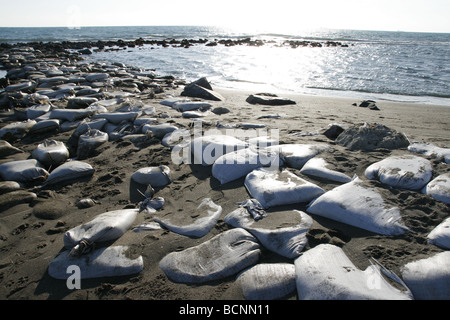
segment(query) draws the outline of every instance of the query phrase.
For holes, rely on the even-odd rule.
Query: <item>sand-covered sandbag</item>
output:
[[[437,226],[429,233],[427,237],[429,243],[438,246],[447,250],[450,250],[450,217],[446,219]]]
[[[445,173],[438,176],[431,181],[423,188],[422,192],[429,195],[435,199],[441,201],[445,203],[450,204],[450,173]]]
[[[14,190],[16,191],[11,191],[7,193],[1,194],[0,195],[0,211],[14,206],[23,203],[30,203],[35,200],[37,196],[35,193],[24,190]]]
[[[184,225],[177,224],[173,223],[168,219],[161,219],[157,217],[154,218],[154,221],[173,232],[186,236],[199,238],[205,236],[214,226],[217,222],[222,212],[222,207],[216,204],[209,198],[204,198],[201,202],[195,211],[188,214],[193,215],[199,214],[199,218],[198,218],[190,224]]]
[[[271,146],[266,149],[273,151],[277,151],[280,155],[280,157],[284,162],[286,166],[297,169],[301,169],[306,162],[318,154],[327,150],[331,147],[325,144],[281,144],[279,145]]]
[[[50,113],[50,118],[53,119],[58,119],[62,120],[71,121],[80,120],[92,115],[94,113],[92,110],[86,109],[53,109]]]
[[[78,141],[77,156],[78,159],[81,160],[85,159],[92,155],[95,150],[104,143],[108,142],[109,136],[108,134],[99,130],[93,129],[88,131],[80,136]]]
[[[193,101],[189,102],[175,102],[171,107],[180,112],[183,112],[197,110],[206,110],[210,109],[212,105],[210,103],[199,101]]]
[[[117,124],[121,123],[123,121],[133,122],[140,114],[139,112],[112,112],[110,113],[102,113],[96,114],[91,118],[96,119],[101,119],[99,118],[107,119],[110,123]]]
[[[350,182],[351,178],[346,174],[329,168],[330,164],[325,161],[324,159],[320,158],[313,158],[308,160],[299,172],[303,174],[314,177],[332,181],[344,183]]]
[[[193,157],[194,164],[201,164],[205,166],[213,165],[216,160],[220,157],[226,154],[239,150],[246,148],[248,145],[247,143],[233,136],[217,134],[218,135],[208,135],[200,137],[193,139],[190,146]]]
[[[79,255],[85,253],[86,249],[95,244],[117,239],[121,237],[130,227],[134,222],[139,210],[137,209],[125,209],[121,210],[116,210],[103,213],[97,216],[89,222],[80,225],[67,231],[64,236],[64,244],[65,248],[72,250],[71,255]]]
[[[401,217],[399,208],[388,204],[383,198],[377,189],[366,185],[360,178],[355,177],[352,181],[343,185],[337,187],[325,193],[310,203],[307,209],[308,213],[314,214],[338,221],[373,232],[385,235],[397,235],[402,234],[408,229],[403,223]]]
[[[120,276],[136,274],[142,271],[144,266],[142,256],[132,259],[128,258],[126,254],[128,249],[128,246],[112,246],[114,247],[109,247],[97,249],[86,255],[81,257],[73,257],[69,256],[69,251],[64,251],[57,256],[49,265],[48,270],[49,275],[53,278],[66,280],[77,270],[73,269],[73,266],[78,267],[81,279],[85,279],[107,277]]]
[[[53,132],[59,129],[61,121],[60,119],[46,119],[48,120],[43,120],[38,122],[34,125],[33,125],[29,131],[30,136],[31,135],[36,134],[40,134],[49,132]]]
[[[279,154],[275,151],[271,151],[263,148],[261,149],[257,149],[253,147],[248,147],[250,148],[243,149],[233,152],[228,153],[218,158],[214,163],[212,167],[212,173],[213,177],[219,180],[221,184],[224,184],[235,180],[245,176],[254,170],[263,167],[270,167],[277,170],[283,163],[279,158]]]
[[[102,118],[98,118],[100,119],[90,120],[89,121],[83,120],[81,121],[72,135],[73,136],[78,139],[79,137],[80,136],[90,130],[96,129],[101,131],[105,125],[108,121],[109,120]]]
[[[258,200],[264,208],[268,208],[276,206],[300,203],[307,203],[316,198],[324,193],[324,190],[318,186],[301,178],[286,169],[281,171],[274,169],[260,168],[254,170],[247,175],[245,179],[245,186],[252,197]]]
[[[198,245],[178,252],[172,252],[165,256],[160,262],[159,266],[168,277],[172,281],[180,283],[192,283],[197,284],[220,279],[233,275],[254,264],[259,260],[260,252],[260,247],[255,237],[245,230],[240,228],[228,230],[223,232],[209,240]]]
[[[30,119],[35,119],[51,111],[52,107],[50,104],[42,104],[38,105],[35,105],[28,108],[27,109],[26,114],[27,112],[27,118]]]
[[[414,142],[408,146],[408,150],[412,152],[423,154],[430,157],[435,158],[443,158],[446,163],[450,163],[450,148],[445,148],[439,147],[431,143],[424,143]]]
[[[34,120],[25,120],[27,121],[15,122],[6,125],[0,129],[0,139],[6,140],[9,141],[14,141],[14,140],[23,138],[37,122]]]
[[[173,148],[177,145],[185,143],[189,140],[191,135],[189,130],[187,129],[179,129],[168,133],[164,136],[161,142],[164,146],[171,148]]]
[[[44,184],[45,185],[50,185],[63,182],[66,183],[73,181],[74,182],[78,179],[92,176],[95,170],[91,165],[85,162],[79,161],[68,161],[61,165],[51,172]]]
[[[32,151],[31,156],[39,161],[39,162],[48,167],[56,167],[61,164],[65,162],[69,157],[69,149],[65,146],[64,142],[49,139],[44,141],[44,142],[40,144]]]
[[[36,159],[28,159],[26,160],[21,160],[8,162],[0,165],[0,175],[2,179],[6,181],[27,182],[41,182],[45,180],[49,175],[48,173]]]
[[[385,149],[397,149],[409,147],[410,142],[404,134],[380,124],[374,123],[365,123],[352,126],[343,131],[336,139],[336,143],[345,147],[351,150],[363,150],[368,151],[382,148]]]
[[[245,270],[239,274],[236,280],[240,283],[244,297],[248,300],[273,300],[282,298],[292,293],[296,290],[295,272],[295,268],[294,264],[284,263],[266,263],[262,264],[258,264]]]
[[[357,268],[353,263],[346,255],[342,249],[336,246],[328,244],[321,244],[308,250],[295,260],[296,280],[297,291],[299,300],[413,300],[412,295],[400,278],[374,261],[363,271]],[[383,277],[382,273],[386,276],[397,282],[405,288],[402,291],[393,286]]]
[[[164,138],[165,135],[171,132],[180,129],[176,126],[168,123],[164,123],[160,124],[147,124],[143,125],[142,130],[141,128],[142,133],[146,134],[151,132],[156,138],[160,139]]]
[[[170,167],[163,165],[156,167],[147,167],[139,169],[132,174],[131,179],[136,182],[143,185],[150,185],[153,187],[163,187],[167,185],[171,182],[170,173]]]
[[[13,146],[8,142],[4,140],[0,140],[0,157],[5,157],[14,154],[18,153],[22,153],[24,152],[20,149]]]
[[[420,300],[450,300],[450,251],[445,251],[428,258],[422,259],[408,263],[402,267],[402,278],[411,291],[415,299]]]
[[[287,212],[273,212],[267,213],[257,221],[253,218],[246,207],[241,207],[226,215],[223,221],[232,226],[238,228],[244,228],[257,238],[260,243],[267,249],[280,255],[292,259],[298,257],[301,253],[308,241],[306,235],[312,225],[313,221],[311,217],[302,211],[294,210]]]
[[[0,194],[8,193],[8,192],[20,190],[22,188],[21,184],[15,181],[0,181]]]
[[[415,190],[422,189],[430,180],[432,176],[432,166],[430,161],[421,157],[405,155],[403,156],[392,156],[371,165],[365,170],[365,176],[369,179],[378,179],[383,183],[393,187]]]

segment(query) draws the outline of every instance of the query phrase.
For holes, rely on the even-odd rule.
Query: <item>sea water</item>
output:
[[[101,51],[84,57],[89,61],[119,62],[145,69],[152,69],[163,75],[170,75],[190,81],[205,77],[216,87],[274,93],[294,93],[385,100],[450,106],[450,34],[343,30],[325,30],[293,31],[278,33],[256,30],[237,30],[229,28],[181,26],[176,27],[151,26],[147,27],[83,27],[78,29],[60,28],[0,28],[0,42],[61,41],[78,41],[156,39],[209,39],[232,39],[248,38],[265,41],[263,46],[236,45],[228,47],[220,44],[216,46],[194,45],[189,47],[148,45],[123,48],[116,51]],[[328,41],[340,42],[346,46],[299,47],[294,48],[284,43],[291,40],[319,42],[323,44]]]

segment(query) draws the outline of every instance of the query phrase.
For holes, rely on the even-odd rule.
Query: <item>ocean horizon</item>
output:
[[[450,34],[446,33],[322,29],[310,30],[243,30],[219,27],[191,26],[126,26],[122,27],[83,27],[79,28],[51,27],[0,28],[0,42],[10,44],[36,42],[86,41],[91,42],[117,40],[132,41],[140,38],[145,40],[182,39],[206,39],[210,42],[221,39],[238,39],[247,38],[264,44],[260,46],[238,45],[234,46],[197,44],[184,48],[172,46],[143,45],[112,50],[93,50],[92,54],[83,56],[89,62],[118,62],[144,69],[151,69],[162,75],[171,75],[190,82],[204,76],[216,87],[243,90],[357,98],[450,106],[450,67],[448,63],[450,56]],[[311,45],[292,46],[297,42],[306,42]],[[326,45],[332,42],[339,45]]]

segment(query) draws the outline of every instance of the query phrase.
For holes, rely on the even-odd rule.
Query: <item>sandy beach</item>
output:
[[[247,200],[250,196],[244,185],[244,177],[222,185],[211,173],[211,166],[174,164],[171,158],[171,149],[162,145],[161,140],[149,134],[147,139],[135,141],[124,138],[106,142],[85,160],[96,170],[91,178],[71,183],[40,188],[32,187],[25,189],[38,195],[31,203],[21,203],[11,206],[4,206],[0,212],[0,299],[21,300],[241,300],[245,298],[235,275],[200,284],[185,284],[171,281],[158,265],[167,254],[196,246],[232,228],[222,219],[237,208],[237,203]],[[378,110],[354,106],[362,101],[355,99],[282,94],[296,103],[292,105],[272,106],[246,103],[247,96],[257,93],[213,88],[224,97],[224,101],[208,101],[213,108],[222,107],[229,109],[229,113],[218,115],[211,112],[203,118],[203,129],[217,128],[217,122],[223,125],[239,125],[243,123],[263,124],[267,130],[278,129],[280,144],[326,144],[331,147],[320,155],[337,169],[351,177],[356,175],[365,181],[364,171],[371,164],[392,155],[412,154],[405,148],[392,150],[384,149],[371,151],[349,150],[322,134],[331,123],[349,126],[366,122],[382,124],[405,134],[410,142],[427,142],[447,149],[450,145],[450,107],[423,105],[385,101],[377,101]],[[202,214],[195,211],[202,199],[209,198],[223,209],[219,220],[207,234],[199,238],[185,236],[162,228],[138,232],[130,229],[112,244],[130,246],[126,256],[132,258],[143,256],[144,269],[133,275],[81,280],[81,289],[69,289],[65,281],[52,278],[48,273],[48,266],[64,248],[63,237],[66,231],[90,220],[104,212],[127,208],[139,208],[138,201],[130,195],[131,175],[141,167],[168,165],[171,173],[171,183],[157,191],[154,196],[165,198],[164,207],[151,214],[139,213],[132,226],[153,222],[155,218],[169,219],[179,224],[191,224]],[[398,206],[405,224],[411,231],[401,235],[385,236],[312,214],[313,223],[307,234],[308,242],[303,250],[307,251],[320,244],[327,243],[341,247],[357,268],[364,270],[369,266],[369,258],[374,258],[398,275],[406,263],[432,256],[445,250],[427,243],[427,234],[448,216],[449,206],[417,191],[389,187],[377,181],[370,181],[389,203]],[[183,118],[180,112],[159,103],[169,97],[180,97],[184,85],[175,85],[150,97],[147,91],[129,98],[155,108],[159,123],[169,123],[180,128],[192,129],[192,118]],[[28,159],[37,145],[50,138],[67,143],[74,130],[64,132],[58,131],[25,137],[11,143],[24,152],[1,157],[1,162]],[[258,263],[294,263],[292,260],[262,248]],[[448,165],[440,159],[429,158],[433,167],[433,178],[449,171]],[[328,191],[336,187],[338,183],[301,176]],[[271,211],[306,210],[308,202],[279,207]],[[2,126],[15,121],[12,109],[2,112]],[[91,208],[78,208],[77,202],[85,197],[96,201]],[[272,227],[291,223],[282,219],[263,220]],[[297,292],[293,291],[282,299],[297,300]],[[300,175],[297,169],[287,168],[290,172]]]

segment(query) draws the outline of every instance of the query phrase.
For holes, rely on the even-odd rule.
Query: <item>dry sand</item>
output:
[[[208,300],[223,299],[240,300],[244,298],[234,276],[200,285],[185,285],[171,282],[157,264],[167,254],[197,245],[230,228],[222,218],[237,207],[235,203],[246,200],[249,196],[241,179],[222,185],[211,175],[211,168],[198,165],[176,165],[172,163],[170,150],[155,139],[139,146],[127,141],[108,142],[100,148],[98,154],[85,160],[97,170],[90,181],[82,181],[56,188],[48,188],[38,194],[38,200],[31,204],[20,204],[0,212],[0,299],[26,300],[66,299],[71,300],[124,299],[147,300]],[[359,99],[350,99],[296,95],[282,95],[296,101],[297,105],[279,106],[250,105],[245,101],[249,94],[256,93],[214,89],[226,97],[224,102],[212,102],[213,107],[228,107],[232,112],[220,116],[213,114],[204,119],[212,123],[233,124],[242,122],[265,123],[268,129],[275,128],[280,130],[280,143],[328,143],[332,148],[323,155],[340,170],[351,176],[356,174],[363,179],[366,166],[391,154],[405,154],[408,150],[349,151],[320,134],[302,135],[308,133],[315,133],[332,123],[353,124],[364,122],[380,123],[405,134],[411,141],[430,142],[442,147],[450,147],[450,108],[446,107],[377,101],[379,111],[351,106]],[[196,217],[193,210],[203,198],[208,197],[223,208],[221,219],[207,235],[199,239],[191,238],[162,229],[152,231],[134,232],[130,230],[113,243],[130,246],[129,256],[143,255],[144,268],[141,273],[131,276],[82,280],[80,290],[68,290],[65,281],[52,279],[47,272],[48,265],[63,248],[64,231],[90,220],[102,212],[137,206],[130,198],[130,177],[138,168],[162,165],[170,166],[173,182],[155,195],[165,197],[166,205],[155,215],[165,218],[178,217],[178,222],[191,223]],[[368,258],[373,257],[398,274],[400,267],[407,263],[443,251],[437,247],[426,243],[426,235],[448,215],[450,207],[418,192],[388,188],[379,183],[373,182],[388,200],[399,207],[406,224],[413,232],[398,236],[383,236],[313,215],[314,223],[308,234],[309,242],[304,251],[320,243],[331,243],[341,246],[356,266],[365,269],[369,264]],[[172,116],[160,122],[170,122],[180,127],[188,127],[192,120],[182,118],[180,113],[158,103],[165,97],[161,95],[156,99],[142,100],[155,106],[158,112],[167,112]],[[0,160],[26,159],[31,151],[49,135],[24,138],[14,145],[26,152]],[[294,262],[264,249],[259,262]],[[77,201],[87,196],[98,202],[92,208],[80,209],[76,206]],[[448,165],[433,159],[433,177],[448,171]],[[38,207],[45,212],[52,212],[58,218],[48,219],[36,218],[35,211]],[[140,213],[134,225],[152,221],[153,215]],[[72,132],[53,134],[54,139],[66,141]],[[337,184],[314,181],[327,191],[334,188]],[[277,114],[284,115],[279,119],[257,119],[260,115]],[[306,203],[282,208],[306,210]],[[285,299],[296,300],[296,291]],[[172,93],[179,95],[181,87]]]

